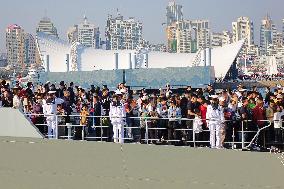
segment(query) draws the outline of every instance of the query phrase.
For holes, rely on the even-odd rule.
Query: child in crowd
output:
[[[194,108],[194,113],[196,114],[194,119],[193,122],[193,130],[195,134],[196,139],[195,137],[196,142],[197,141],[200,141],[201,139],[201,133],[203,130],[202,126],[203,124],[203,120],[202,122],[201,116],[200,109],[196,108],[195,110]]]
[[[88,116],[90,115],[88,110],[88,106],[85,104],[83,105],[82,106],[80,114],[80,126],[82,127],[76,127],[75,130],[75,139],[81,138],[81,136],[83,140],[84,135],[83,137],[84,133],[81,131],[85,130],[85,128],[88,124]]]
[[[82,107],[80,114],[80,119],[81,117],[80,121],[80,125],[85,126],[87,126],[88,121],[87,116],[89,116],[88,108],[87,105],[84,104]]]

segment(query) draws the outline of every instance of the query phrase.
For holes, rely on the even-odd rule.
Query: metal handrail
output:
[[[168,128],[164,127],[149,127],[148,124],[149,123],[153,120],[169,120],[175,119],[172,121],[194,121],[194,119],[182,118],[169,118],[147,117],[113,117],[105,115],[97,116],[82,116],[79,114],[64,115],[50,114],[24,114],[27,116],[45,116],[43,117],[51,116],[55,116],[56,120],[58,120],[58,117],[77,117],[98,118],[119,118],[126,119],[124,118],[143,120],[146,124],[146,128],[145,139],[140,139],[147,141],[147,145],[149,141],[159,140],[161,139],[149,139],[148,132],[149,134],[149,130],[165,130]],[[233,142],[226,142],[224,143],[238,144],[242,144],[242,149],[249,148],[253,143],[256,138],[257,138],[261,131],[266,129],[270,127],[272,123],[268,120],[256,120],[259,122],[269,122],[269,125],[266,126],[262,128],[257,131],[248,131],[244,130],[244,126],[243,123],[246,122],[250,122],[253,120],[240,120],[242,124],[241,125],[241,130],[233,133],[242,133],[241,142],[231,141]],[[176,129],[172,129],[175,131],[192,131],[193,136],[193,140],[191,141],[185,141],[191,143],[193,143],[195,147],[197,143],[207,143],[210,141],[199,141],[195,140],[195,136],[196,132],[192,129],[183,128],[180,128]],[[251,142],[244,141],[244,134],[246,133],[256,133]],[[56,130],[57,129],[56,135],[58,135],[58,127],[70,127],[68,128],[77,127],[81,127],[83,128],[87,126],[85,125],[61,125],[57,124]],[[104,126],[101,124],[96,126],[94,125],[93,124],[92,128],[107,128],[111,126]],[[83,137],[87,139],[90,138],[97,138],[102,140],[109,137],[105,137],[102,136],[98,137]],[[129,127],[125,126],[127,127],[123,127],[123,129],[139,129],[142,127]],[[236,120],[225,120],[222,123],[234,121]],[[133,138],[124,138],[122,139],[129,140],[133,140]],[[204,121],[211,121],[212,119],[211,120],[207,119],[201,119]],[[60,136],[62,137],[66,137],[70,138],[72,136]],[[210,132],[209,130],[205,130],[202,132]],[[35,124],[38,125],[47,125],[45,124]],[[283,121],[281,120],[272,120],[275,121]],[[163,140],[166,141],[174,141],[172,140]],[[245,146],[248,142],[249,144],[250,145]],[[176,141],[183,141],[181,140],[173,140]],[[234,135],[233,139],[234,141],[235,134],[232,135]],[[216,121],[216,119],[213,120]],[[58,138],[58,136],[55,137]]]

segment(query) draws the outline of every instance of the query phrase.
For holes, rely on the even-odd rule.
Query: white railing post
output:
[[[196,140],[195,131],[196,130],[192,129],[193,133],[193,139],[194,149],[196,146]]]
[[[101,143],[103,140],[103,134],[102,121],[102,119],[104,118],[100,117],[100,125],[101,133],[100,131],[101,137]]]
[[[232,149],[235,149],[235,128],[233,126],[232,140],[233,138],[232,145]]]
[[[243,150],[245,146],[244,137],[244,121],[242,121],[242,148]]]
[[[56,133],[55,134],[55,138],[58,139],[58,115],[55,115],[56,128],[55,129]],[[54,133],[53,132],[53,134],[54,134]]]
[[[146,125],[146,131],[145,135],[146,143],[149,144],[148,131],[148,122],[147,117],[145,121]]]
[[[84,136],[85,132],[84,129],[85,131],[85,125],[82,125],[82,140],[84,140]]]
[[[71,138],[71,128],[72,128],[70,123],[66,123],[67,128],[68,132],[67,136],[68,134],[67,138],[68,136],[68,140],[72,139]]]

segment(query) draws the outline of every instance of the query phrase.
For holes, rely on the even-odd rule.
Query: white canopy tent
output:
[[[78,71],[108,70],[120,69],[142,68],[158,68],[181,67],[192,67],[195,59],[198,53],[175,53],[153,52],[147,53],[147,58],[145,58],[146,64],[138,67],[136,59],[138,55],[135,51],[125,50],[106,50],[82,47],[77,50],[77,63]],[[69,64],[66,63],[67,59],[67,54],[71,55],[71,45],[66,42],[41,33],[37,34],[37,41],[43,64],[47,71],[47,66],[49,66],[49,72],[66,72],[69,65],[69,70],[72,70],[71,65],[71,60],[69,60]],[[240,41],[235,43],[212,49],[211,56],[211,66],[213,66],[215,71],[215,77],[219,78],[224,77],[241,50],[244,41]],[[204,66],[204,64],[199,64],[199,66]]]

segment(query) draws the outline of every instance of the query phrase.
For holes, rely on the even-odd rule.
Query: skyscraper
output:
[[[188,21],[182,20],[184,21],[179,21],[171,24],[171,25],[167,27],[167,34],[168,48],[168,52],[177,53],[191,53],[191,30],[190,21]]]
[[[168,52],[172,53],[176,53],[177,51],[177,37],[176,32],[177,34],[177,29],[175,24],[171,24],[173,25],[167,26],[166,32],[167,36],[167,46]]]
[[[225,45],[233,43],[232,42],[232,35],[230,31],[225,30],[219,33],[212,33],[211,36],[211,46],[212,48],[216,47],[220,47]]]
[[[19,68],[23,68],[24,66],[24,55],[25,51],[24,47],[25,35],[24,31],[21,27],[16,24],[11,24],[13,25],[8,26],[6,30],[6,41],[7,59],[8,65]]]
[[[232,23],[233,35],[233,42],[237,42],[237,41],[245,39],[246,41],[245,46],[249,46],[254,44],[254,26],[252,21],[247,17],[239,17],[236,22],[234,22]]]
[[[221,33],[223,33],[222,46],[229,44],[233,43],[232,42],[232,33],[229,31],[225,30]]]
[[[281,32],[277,32],[276,35],[274,42],[275,40],[275,45],[278,49],[279,48],[283,47],[284,43],[283,42],[283,33]]]
[[[36,55],[37,50],[35,41],[34,37],[30,34],[29,33],[25,33],[23,29],[19,26],[15,24],[8,26],[6,30],[6,39],[7,59],[8,65],[18,68],[22,68],[29,67],[36,64],[38,60],[37,53]]]
[[[166,9],[167,22],[167,26],[169,26],[173,23],[180,21],[184,20],[183,19],[183,14],[182,5],[177,5],[175,1],[170,1]]]
[[[70,27],[67,32],[67,38],[69,43],[71,44],[78,41],[78,25],[73,25],[75,26]]]
[[[202,49],[209,48],[211,44],[211,36],[210,29],[209,20],[191,20],[191,27],[193,31],[193,34],[192,39],[194,44],[195,42],[196,49]]]
[[[38,26],[36,30],[36,32],[42,32],[48,35],[53,36],[57,38],[58,38],[58,35],[57,30],[53,23],[51,22],[50,18],[46,17],[44,17],[39,21]]]
[[[125,20],[119,13],[118,16],[114,18],[110,15],[108,16],[106,28],[106,35],[105,33],[106,39],[106,49],[109,50],[133,50],[142,45],[143,41],[142,36],[142,23],[138,21],[135,21],[134,18],[130,18],[126,20]]]
[[[260,46],[262,54],[266,54],[267,52],[267,50],[270,45],[274,45],[276,43],[275,39],[276,41],[277,30],[275,25],[272,20],[269,16],[270,15],[266,15],[264,19],[261,21],[260,36]]]
[[[75,25],[68,30],[67,35],[69,43],[78,42],[85,46],[86,47],[94,47],[98,49],[100,48],[100,33],[99,28],[94,25],[94,24],[89,23],[89,22],[86,16],[84,16],[83,22],[77,25]]]
[[[212,48],[217,47],[221,47],[222,45],[223,37],[223,33],[212,33],[211,38],[211,46]]]
[[[33,64],[36,64],[36,45],[34,37],[30,34],[29,33],[25,33],[24,36],[24,62],[25,66],[29,66]]]
[[[283,39],[283,45],[284,43],[284,19],[282,19],[282,27]]]
[[[191,48],[191,29],[189,28],[185,28],[186,27],[182,28],[178,28],[177,33],[177,53],[191,53],[192,49]]]

